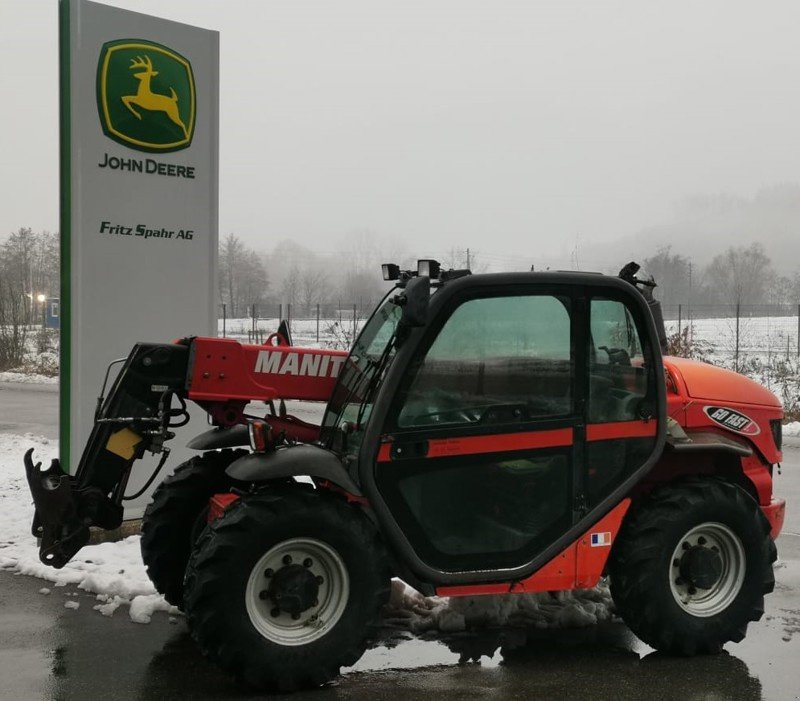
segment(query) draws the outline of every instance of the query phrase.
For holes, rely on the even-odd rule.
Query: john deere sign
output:
[[[93,424],[96,397],[108,362],[126,356],[137,341],[159,341],[216,334],[218,201],[219,33],[86,0],[60,0],[61,292],[60,450],[62,466],[74,474]],[[129,482],[129,494],[139,492],[159,459],[148,455],[138,462]],[[150,488],[139,498],[125,502],[126,517],[139,517],[149,498]],[[178,446],[169,463],[178,464],[189,456]],[[178,430],[176,445],[189,439]]]
[[[151,41],[126,39],[104,43],[100,54],[97,72],[97,99],[100,118],[104,133],[110,138],[132,148],[150,152],[169,152],[186,148],[191,144],[196,117],[195,84],[191,65],[188,60],[173,50]]]

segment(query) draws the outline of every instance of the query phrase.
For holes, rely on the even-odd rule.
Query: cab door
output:
[[[575,440],[584,422],[583,389],[575,369],[585,363],[583,332],[575,314],[575,300],[571,291],[519,290],[513,294],[485,294],[455,301],[434,323],[412,357],[386,418],[374,473],[376,487],[415,553],[429,567],[443,572],[518,567],[532,560],[542,549],[566,532],[575,521],[576,486],[583,483],[582,440]]]

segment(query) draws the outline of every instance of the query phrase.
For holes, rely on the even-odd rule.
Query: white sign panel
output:
[[[61,0],[61,178],[62,293],[61,464],[74,473],[92,427],[95,402],[109,361],[126,356],[137,341],[167,342],[183,336],[216,334],[216,264],[218,233],[218,33],[82,0]],[[148,459],[138,462],[128,491],[143,482],[156,462]],[[140,515],[146,496],[126,510],[126,517]],[[175,448],[187,442],[184,432],[171,443]],[[170,461],[173,468],[179,458],[175,450]]]

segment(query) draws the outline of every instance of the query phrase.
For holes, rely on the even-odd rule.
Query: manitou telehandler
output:
[[[142,520],[143,561],[156,588],[185,612],[190,631],[204,653],[231,674],[258,688],[288,690],[325,683],[359,658],[377,625],[395,575],[427,595],[458,596],[592,588],[606,574],[618,612],[636,635],[658,650],[684,655],[715,652],[743,638],[749,621],[758,620],[774,583],[772,566],[786,505],[772,496],[773,470],[781,459],[781,406],[774,395],[751,380],[708,364],[663,356],[664,329],[652,282],[635,278],[639,267],[630,263],[618,277],[570,272],[483,274],[444,270],[428,259],[411,272],[384,265],[384,278],[397,282],[366,324],[349,352],[292,347],[281,333],[259,347],[221,338],[188,338],[168,344],[137,343],[98,409],[95,424],[75,475],[64,475],[56,461],[44,472],[27,453],[25,463],[36,509],[33,525],[44,562],[60,568],[87,542],[90,526],[118,527],[129,474],[144,451],[163,452],[174,427],[188,421],[187,399],[205,409],[215,427],[190,442],[201,454],[180,466],[158,487]],[[328,401],[321,426],[312,426],[273,408],[284,399]],[[270,410],[258,418],[245,410],[254,401],[265,401]]]

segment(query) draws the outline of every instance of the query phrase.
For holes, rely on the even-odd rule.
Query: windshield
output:
[[[401,316],[401,308],[390,301],[388,295],[372,316],[359,335],[339,376],[339,380],[328,404],[322,427],[322,440],[328,446],[336,450],[345,450],[349,453],[357,452],[362,441],[365,427],[370,415],[375,395],[383,376],[395,354],[395,331]],[[343,441],[344,433],[340,429],[345,421],[349,424],[345,445]]]

